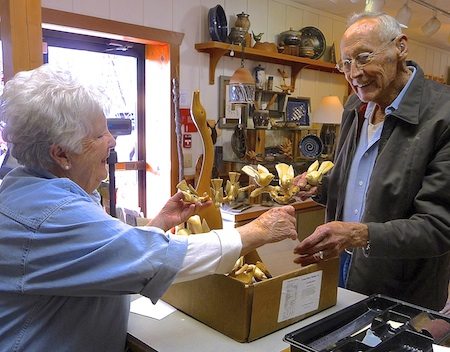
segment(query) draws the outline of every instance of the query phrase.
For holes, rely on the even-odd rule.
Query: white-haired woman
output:
[[[115,142],[106,125],[104,96],[97,90],[80,84],[69,74],[44,65],[34,70],[19,73],[6,84],[1,100],[1,120],[6,124],[2,136],[12,147],[11,154],[23,165],[9,172],[0,187],[0,343],[1,349],[19,351],[32,349],[36,351],[51,351],[63,346],[66,351],[124,351],[129,309],[128,293],[141,293],[156,302],[174,280],[187,280],[213,273],[225,273],[231,270],[238,257],[266,243],[296,237],[294,209],[289,206],[273,209],[251,223],[236,230],[219,231],[188,237],[170,235],[166,231],[190,217],[201,205],[184,204],[180,193],[173,196],[148,226],[143,228],[131,227],[106,214],[92,195],[102,180],[106,178],[106,160]]]

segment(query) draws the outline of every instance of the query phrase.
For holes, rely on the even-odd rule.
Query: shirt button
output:
[[[364,183],[361,179],[358,183],[359,186],[362,186]]]
[[[364,157],[367,158],[368,157],[368,153],[366,153],[368,152],[364,153]]]
[[[359,211],[357,210],[359,209],[355,209],[354,212],[355,215],[357,215]]]

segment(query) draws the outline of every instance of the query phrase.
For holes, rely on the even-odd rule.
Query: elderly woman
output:
[[[12,155],[23,165],[9,172],[0,187],[0,307],[0,345],[6,350],[23,351],[31,348],[36,351],[52,351],[62,346],[66,351],[124,351],[129,307],[128,293],[141,293],[156,302],[172,282],[192,279],[209,274],[229,272],[238,258],[261,245],[289,238],[296,239],[294,208],[287,206],[270,210],[254,221],[237,229],[225,231],[221,230],[189,237],[171,235],[166,231],[184,221],[203,205],[184,204],[181,193],[174,195],[146,228],[131,227],[105,213],[93,193],[107,175],[106,164],[110,148],[114,147],[115,140],[107,129],[104,97],[98,90],[81,85],[66,72],[60,72],[46,65],[37,69],[19,73],[6,84],[1,101],[1,119],[6,124],[2,136],[12,147]]]

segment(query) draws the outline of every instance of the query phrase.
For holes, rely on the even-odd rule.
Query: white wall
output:
[[[208,55],[197,52],[194,48],[195,43],[209,40],[207,16],[208,10],[220,3],[224,8],[230,28],[234,25],[235,15],[243,11],[250,14],[251,28],[255,33],[264,32],[263,41],[275,42],[277,34],[290,28],[299,29],[305,26],[313,26],[318,28],[324,33],[328,46],[336,42],[336,53],[339,58],[339,40],[345,29],[345,19],[286,0],[95,0],[42,0],[42,6],[55,9],[141,25],[185,33],[181,49],[180,88],[182,96],[181,103],[187,107],[190,103],[192,92],[198,89],[201,93],[201,101],[207,112],[208,119],[218,119],[218,78],[221,74],[230,76],[239,65],[239,60],[225,57],[219,63],[216,70],[216,85],[208,85]],[[297,80],[294,95],[310,97],[313,111],[322,96],[331,94],[342,97],[346,95],[346,83],[342,76],[303,69]],[[410,58],[418,62],[427,74],[446,77],[450,61],[450,53],[418,42],[410,41]],[[194,162],[201,151],[201,141],[194,136],[192,150],[184,150],[192,154]],[[276,69],[281,66],[263,63],[267,73],[275,76],[275,85],[278,85]],[[219,139],[218,144],[226,144],[230,137],[229,131],[225,131]],[[259,63],[246,61],[246,67],[251,69]],[[194,174],[194,168],[186,168],[184,174]]]

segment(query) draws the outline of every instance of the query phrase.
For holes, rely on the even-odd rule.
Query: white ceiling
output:
[[[450,17],[444,15],[439,13],[436,15],[442,24],[438,32],[428,38],[422,34],[420,27],[432,17],[433,11],[428,8],[409,0],[409,6],[412,11],[412,15],[409,28],[404,29],[404,33],[410,38],[414,40],[440,48],[444,50],[450,51]],[[334,14],[346,18],[355,13],[363,11],[365,6],[365,0],[360,0],[355,3],[349,0],[292,0],[298,3],[320,10],[333,13]],[[386,0],[383,11],[389,15],[396,16],[398,10],[402,7],[406,0]],[[450,12],[450,0],[425,0],[426,2],[435,6],[447,12]]]

